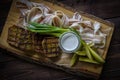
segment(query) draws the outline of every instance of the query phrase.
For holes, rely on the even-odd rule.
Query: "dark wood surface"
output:
[[[72,7],[77,10],[81,10],[85,12],[89,13],[101,18],[112,22],[115,24],[115,28],[110,46],[106,60],[106,62],[103,67],[103,70],[100,76],[99,80],[120,80],[120,35],[120,0],[78,0],[57,0],[60,2],[64,4],[65,5]],[[48,67],[42,66],[35,64],[29,62],[21,59],[12,55],[9,55],[10,52],[5,51],[7,50],[0,49],[0,80],[87,80],[79,77],[71,75],[62,71],[53,69]],[[1,33],[4,24],[7,17],[12,0],[8,0],[4,1],[0,1],[0,22],[0,31]]]

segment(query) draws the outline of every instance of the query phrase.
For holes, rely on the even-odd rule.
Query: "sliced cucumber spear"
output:
[[[93,56],[95,60],[101,63],[104,63],[105,62],[103,58],[99,55],[92,49],[88,46],[89,50],[90,51],[92,56]]]
[[[92,60],[86,57],[79,57],[79,61],[88,62],[89,63],[100,64],[100,63],[94,60]]]
[[[86,56],[86,51],[78,51],[74,53],[78,55],[81,56]]]
[[[78,56],[77,54],[73,54],[70,64],[72,66],[77,62]]]

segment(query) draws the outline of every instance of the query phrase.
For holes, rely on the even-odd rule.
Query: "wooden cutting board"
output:
[[[97,65],[85,63],[83,63],[81,61],[80,66],[73,67],[71,68],[72,67],[59,66],[59,64],[53,63],[50,62],[46,60],[42,60],[37,54],[35,54],[32,56],[30,56],[26,55],[26,52],[20,50],[10,46],[7,42],[8,32],[9,27],[17,23],[18,19],[19,19],[20,13],[18,9],[16,8],[15,4],[16,0],[13,0],[13,2],[7,18],[6,22],[2,31],[2,33],[0,39],[0,46],[5,49],[13,53],[10,54],[14,54],[23,59],[27,60],[43,65],[51,67],[58,69],[60,69],[66,72],[77,75],[86,77],[90,77],[96,79],[98,78],[102,70],[103,66],[101,65]],[[78,11],[82,16],[85,19],[89,20],[93,22],[93,21],[97,21],[101,23],[102,27],[102,30],[109,28],[110,28],[109,34],[108,34],[106,43],[105,47],[102,52],[103,54],[102,56],[105,60],[109,46],[113,32],[114,28],[114,25],[111,23],[107,21],[101,19],[89,14],[79,11]],[[72,16],[74,12],[74,10],[70,8],[58,3],[59,4],[54,4],[54,5],[51,3],[46,1],[40,0],[30,0],[36,2],[40,2],[46,5],[55,10],[60,10],[64,12],[66,14],[70,16]]]

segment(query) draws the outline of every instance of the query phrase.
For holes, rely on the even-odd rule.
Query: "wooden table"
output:
[[[120,36],[119,38],[120,30],[120,1],[118,0],[80,0],[77,2],[76,2],[77,0],[57,0],[61,3],[67,6],[69,6],[77,10],[81,10],[88,13],[92,14],[98,17],[100,17],[106,20],[108,20],[114,23],[115,24],[115,28],[110,46],[106,60],[106,62],[104,65],[103,70],[99,79],[100,80],[120,80],[120,60],[119,62],[120,56]],[[52,69],[48,67],[46,67],[31,63],[14,56],[7,54],[11,52],[8,52],[2,49],[0,49],[0,80],[49,80],[47,79],[52,80],[85,80],[87,79],[82,79],[79,77],[71,75],[59,70]],[[1,13],[0,20],[0,33],[2,30],[2,26],[3,26],[8,14],[8,13],[12,0],[8,0],[4,1],[0,1],[0,15]]]

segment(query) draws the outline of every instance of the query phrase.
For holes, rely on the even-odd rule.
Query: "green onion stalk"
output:
[[[39,33],[41,35],[49,35],[57,37],[59,37],[62,33],[70,31],[70,29],[66,29],[58,27],[53,26],[51,25],[45,24],[41,24],[34,22],[30,22],[28,26],[27,27],[28,30],[32,32]]]

